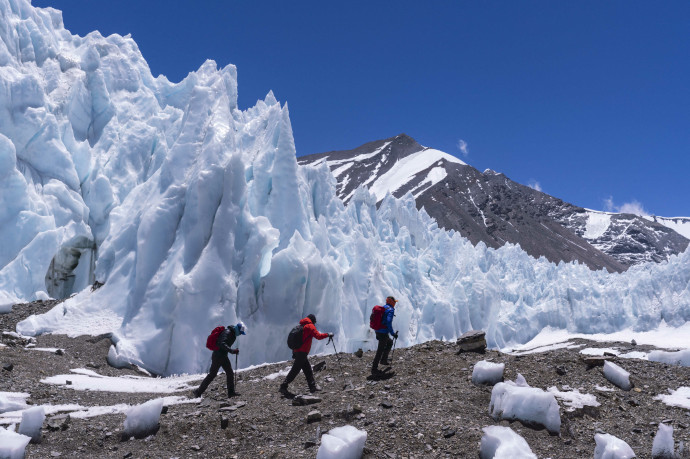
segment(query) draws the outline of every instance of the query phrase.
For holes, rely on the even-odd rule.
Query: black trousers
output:
[[[220,368],[222,367],[226,374],[228,395],[234,393],[234,376],[230,361],[226,352],[222,351],[214,351],[212,355],[212,363],[208,374],[202,382],[200,386],[197,390],[198,395],[203,394],[209,385],[217,375]]]
[[[377,370],[380,360],[387,361],[394,341],[390,338],[388,333],[382,333],[376,332],[375,334],[378,341],[378,345],[376,354],[372,366],[372,370]]]
[[[283,384],[286,385],[290,384],[301,371],[303,372],[310,388],[316,385],[315,384],[312,368],[308,359],[308,353],[304,352],[293,352],[294,363],[291,369],[285,379]]]

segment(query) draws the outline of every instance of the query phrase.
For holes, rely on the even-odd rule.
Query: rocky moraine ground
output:
[[[538,458],[592,458],[595,446],[594,433],[606,432],[625,440],[641,459],[651,457],[652,443],[660,421],[673,425],[676,444],[690,441],[690,410],[668,406],[655,398],[690,382],[690,369],[637,359],[619,359],[616,363],[630,372],[636,388],[628,393],[612,386],[603,376],[601,367],[588,367],[579,351],[586,347],[612,347],[622,351],[649,351],[648,347],[622,343],[595,343],[575,339],[572,344],[582,346],[521,355],[495,352],[458,354],[456,344],[437,341],[393,351],[394,377],[377,381],[367,380],[373,353],[332,355],[311,357],[312,366],[323,367],[316,374],[323,391],[317,394],[321,401],[308,406],[296,406],[277,392],[282,377],[274,374],[287,368],[287,363],[272,364],[238,374],[238,398],[227,400],[223,375],[214,381],[202,399],[193,400],[190,390],[173,394],[130,393],[75,390],[65,385],[50,385],[40,381],[51,375],[68,374],[71,369],[86,368],[106,376],[140,375],[136,369],[114,369],[106,363],[110,341],[107,336],[70,338],[60,335],[45,335],[29,340],[6,333],[14,331],[16,323],[29,315],[49,310],[51,301],[14,306],[12,313],[0,315],[1,344],[0,349],[0,392],[29,392],[28,404],[37,405],[78,404],[84,406],[135,405],[163,395],[189,396],[189,403],[170,405],[161,416],[158,433],[143,439],[122,439],[124,414],[106,414],[85,419],[51,420],[60,414],[48,415],[43,426],[41,443],[26,446],[27,458],[51,457],[164,458],[176,457],[313,458],[317,455],[319,435],[334,427],[349,424],[368,432],[364,458],[477,457],[483,426],[507,425],[524,437]],[[506,363],[505,380],[513,380],[520,372],[531,386],[545,389],[554,385],[560,390],[571,388],[595,395],[600,406],[568,412],[561,402],[561,428],[559,436],[516,422],[495,420],[488,414],[492,388],[471,384],[472,365],[481,360]],[[302,374],[290,387],[295,392],[307,390]],[[59,348],[61,352],[36,351],[33,346],[40,348]]]

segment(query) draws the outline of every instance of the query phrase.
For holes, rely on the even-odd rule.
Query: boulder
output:
[[[292,399],[292,405],[297,406],[301,406],[313,404],[318,403],[322,401],[322,399],[318,397],[309,395],[298,395]]]
[[[480,330],[473,330],[463,334],[463,335],[458,338],[456,342],[459,347],[458,353],[465,352],[478,352],[483,353],[486,349],[487,345],[485,337],[485,332]]]

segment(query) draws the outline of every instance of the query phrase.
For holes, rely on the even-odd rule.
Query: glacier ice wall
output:
[[[281,106],[272,94],[245,111],[237,108],[237,75],[233,65],[219,70],[210,60],[177,84],[151,74],[133,39],[116,35],[103,37],[96,31],[82,38],[65,31],[59,11],[33,8],[24,0],[0,0],[0,241],[0,304],[47,297],[51,292],[81,292],[42,316],[33,316],[17,325],[25,335],[49,332],[72,334],[114,332],[109,361],[115,365],[137,364],[157,374],[205,371],[211,356],[204,346],[206,336],[214,326],[244,320],[250,332],[240,339],[242,365],[289,358],[285,339],[290,328],[309,312],[318,315],[318,329],[335,332],[339,352],[374,347],[375,341],[367,322],[371,307],[391,293],[400,299],[395,320],[402,346],[437,338],[449,340],[470,329],[485,329],[491,346],[525,342],[547,326],[585,333],[654,328],[663,321],[678,326],[690,317],[690,255],[683,254],[661,264],[636,267],[621,275],[590,271],[586,266],[538,261],[511,244],[496,250],[472,245],[457,234],[440,230],[424,211],[417,211],[413,197],[386,197],[377,210],[375,196],[359,188],[346,207],[335,196],[335,182],[326,165],[298,168],[288,106]],[[94,292],[87,287],[92,278],[105,284]],[[314,352],[330,350],[320,341]]]

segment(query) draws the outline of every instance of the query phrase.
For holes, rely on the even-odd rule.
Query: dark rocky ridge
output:
[[[606,269],[612,272],[622,272],[632,265],[651,261],[659,262],[667,259],[669,255],[683,252],[690,242],[672,229],[650,220],[630,214],[612,214],[608,230],[596,238],[585,239],[588,214],[587,210],[513,181],[502,174],[489,170],[482,173],[471,166],[442,160],[432,167],[442,166],[447,172],[446,178],[416,196],[417,208],[423,208],[436,220],[441,228],[456,230],[474,244],[483,242],[490,247],[497,248],[508,242],[518,244],[528,253],[536,258],[543,256],[553,262],[579,261],[594,269]],[[371,183],[372,177],[379,177],[393,167],[399,159],[426,149],[404,133],[395,137],[368,143],[352,150],[336,151],[300,157],[297,162],[302,165],[327,160],[332,171],[351,163],[347,170],[338,176],[337,194],[346,202],[358,185]],[[427,175],[430,168],[418,172],[414,179],[394,192],[395,197],[399,197],[416,188]]]
[[[330,428],[350,424],[368,432],[364,458],[477,457],[483,426],[508,425],[525,438],[538,458],[591,458],[595,447],[594,434],[599,431],[610,433],[628,442],[640,458],[650,458],[652,443],[659,421],[673,424],[676,443],[690,440],[689,410],[670,407],[653,398],[688,383],[690,369],[646,361],[621,359],[616,362],[630,372],[638,391],[598,391],[595,386],[610,386],[598,367],[587,368],[576,349],[561,349],[543,353],[518,356],[489,351],[484,354],[456,354],[456,344],[437,341],[393,351],[395,375],[392,379],[374,382],[366,379],[374,352],[365,352],[361,358],[353,354],[340,354],[343,375],[335,356],[311,356],[312,365],[326,364],[315,376],[325,390],[318,394],[323,400],[315,405],[295,406],[276,392],[281,379],[268,380],[263,377],[288,367],[284,362],[240,373],[238,387],[241,397],[227,402],[223,377],[215,379],[201,403],[173,405],[161,417],[160,431],[148,439],[120,441],[125,415],[107,415],[86,419],[71,419],[65,431],[50,431],[44,423],[42,444],[27,446],[27,457],[96,457],[119,458],[222,457],[315,458],[318,445],[308,446]],[[78,403],[85,406],[141,403],[166,394],[136,394],[81,391],[40,383],[40,379],[90,365],[98,374],[117,376],[137,374],[134,370],[111,368],[104,362],[110,340],[81,337],[73,339],[58,335],[38,336],[37,346],[64,348],[64,355],[29,350],[5,337],[0,352],[0,363],[14,363],[13,371],[0,370],[0,390],[29,392],[31,404]],[[559,435],[524,426],[519,422],[496,421],[488,415],[491,387],[476,387],[469,381],[474,363],[484,359],[506,363],[506,379],[514,379],[519,371],[533,387],[568,386],[595,395],[602,406],[568,414],[561,403],[562,428]],[[0,330],[11,330],[22,317],[48,309],[46,304],[17,305],[11,314],[0,315]],[[574,340],[594,347],[615,346],[622,350],[649,350],[647,346],[633,346],[627,343],[592,343]],[[296,392],[307,388],[301,374],[290,387]],[[321,412],[321,420],[308,424],[307,415],[314,410]],[[218,411],[241,401],[247,404],[234,410]],[[350,381],[356,390],[341,390]]]

